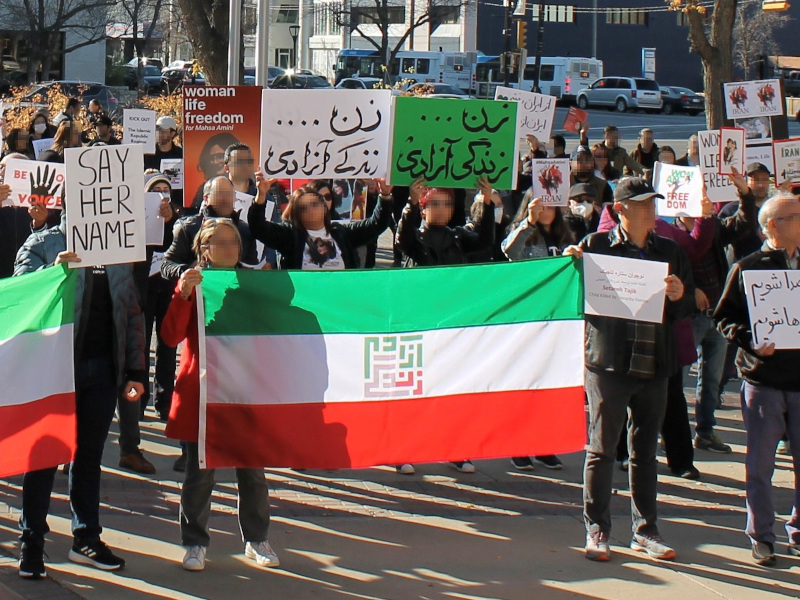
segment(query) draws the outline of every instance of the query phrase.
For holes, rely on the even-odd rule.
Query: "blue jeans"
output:
[[[699,360],[695,407],[696,433],[706,437],[711,435],[716,424],[715,413],[720,391],[720,386],[725,360],[727,345],[727,341],[718,331],[712,319],[704,313],[699,313],[692,318],[692,327]]]
[[[667,377],[641,379],[613,373],[599,373],[585,370],[585,386],[590,411],[589,436],[584,469],[584,521],[588,532],[601,531],[609,534],[611,527],[610,503],[612,494],[612,477],[617,444],[627,420],[628,444],[630,456],[629,473],[631,496],[632,532],[653,535],[658,533],[656,524],[657,468],[656,452],[658,435],[663,423],[667,399]]]
[[[773,529],[775,518],[772,487],[772,477],[774,470],[777,444],[784,434],[788,434],[795,474],[800,466],[800,392],[778,390],[761,384],[753,384],[745,381],[742,385],[742,407],[747,437],[746,472],[747,522],[745,531],[752,541],[774,543],[776,539]],[[800,516],[797,511],[800,506],[800,483],[795,476],[794,503],[791,516],[785,527],[791,544],[800,544]]]
[[[99,504],[101,463],[104,446],[117,402],[117,387],[113,360],[109,357],[82,360],[76,367],[76,397],[77,449],[69,474],[69,491],[72,514],[72,531],[76,542],[88,542],[99,539],[102,529],[99,523]],[[23,503],[20,526],[23,531],[23,538],[44,536],[49,530],[46,520],[48,512],[56,468],[25,473],[23,480]]]

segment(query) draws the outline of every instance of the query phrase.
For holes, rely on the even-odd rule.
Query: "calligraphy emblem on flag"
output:
[[[421,396],[423,392],[423,336],[419,334],[403,335],[371,336],[365,337],[364,352],[365,377],[364,394],[366,398],[384,397],[399,398]]]

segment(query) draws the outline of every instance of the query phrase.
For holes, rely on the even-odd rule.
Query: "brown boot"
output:
[[[153,464],[148,461],[143,455],[141,450],[139,449],[131,453],[121,456],[119,463],[120,467],[142,474],[154,474],[156,470]]]

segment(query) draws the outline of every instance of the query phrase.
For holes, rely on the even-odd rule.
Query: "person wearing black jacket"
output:
[[[243,264],[255,265],[258,261],[254,240],[248,226],[239,219],[239,215],[234,212],[235,195],[233,186],[226,176],[217,176],[206,183],[205,208],[200,213],[179,219],[174,227],[172,244],[166,252],[161,267],[161,274],[165,279],[175,282],[185,270],[191,267],[196,258],[193,248],[194,239],[206,219],[220,217],[231,218],[236,224],[243,241]]]
[[[284,222],[279,224],[268,221],[265,217],[267,191],[274,182],[266,179],[259,173],[257,177],[258,195],[248,211],[248,223],[255,239],[278,251],[281,256],[281,269],[349,269],[361,267],[356,249],[374,240],[388,227],[392,212],[392,187],[379,179],[380,201],[373,214],[365,220],[346,222],[332,221],[324,199],[312,186],[302,186],[292,194],[284,214]]]
[[[585,337],[585,385],[590,413],[589,436],[584,471],[584,519],[587,532],[585,552],[588,559],[602,561],[610,559],[609,535],[611,527],[610,506],[614,460],[618,440],[630,412],[628,435],[630,460],[629,477],[632,494],[632,549],[647,553],[650,557],[667,560],[675,558],[675,551],[663,542],[657,528],[657,441],[665,413],[668,379],[677,369],[677,350],[674,332],[674,321],[690,316],[694,308],[694,286],[689,262],[685,252],[674,241],[655,235],[655,198],[660,197],[643,178],[630,177],[619,181],[614,193],[614,209],[619,216],[619,224],[609,231],[591,234],[578,245],[567,248],[563,254],[577,256],[589,253],[669,263],[669,274],[666,278],[664,319],[659,324],[604,316],[587,315]]]
[[[775,518],[772,485],[776,448],[783,435],[787,434],[796,466],[800,459],[800,349],[776,349],[765,328],[755,337],[745,292],[744,272],[754,270],[770,271],[790,269],[796,274],[800,264],[800,202],[792,194],[781,194],[766,201],[759,212],[758,221],[766,237],[763,247],[733,265],[713,317],[722,335],[738,347],[736,362],[743,379],[742,392],[742,408],[747,437],[746,468],[746,499],[747,521],[745,532],[750,539],[753,559],[759,565],[775,565],[774,547],[776,536],[773,530]],[[785,527],[789,538],[788,553],[800,557],[800,480],[795,476],[793,509]],[[775,307],[782,311],[788,310],[791,316],[797,306]]]

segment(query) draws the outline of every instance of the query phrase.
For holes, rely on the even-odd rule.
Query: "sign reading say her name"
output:
[[[742,272],[754,346],[773,343],[777,349],[800,349],[800,270],[746,270]]]
[[[268,178],[381,178],[386,176],[391,125],[391,92],[387,90],[298,90],[264,89],[262,97],[261,168]]]
[[[532,184],[534,197],[542,198],[542,205],[559,206],[567,206],[570,187],[570,171],[568,159],[532,159]]]
[[[517,137],[523,139],[528,135],[534,135],[541,141],[547,141],[552,130],[557,98],[556,97],[506,87],[498,86],[495,92],[495,100],[509,100],[518,102],[517,113]]]
[[[708,130],[698,132],[699,158],[699,165],[703,175],[707,195],[712,202],[719,202],[732,201],[737,199],[736,189],[728,176],[719,174],[719,160],[720,156],[719,145],[720,136],[718,130]]]
[[[475,186],[478,177],[484,177],[497,189],[513,189],[516,183],[517,155],[516,116],[518,103],[507,101],[479,100],[457,101],[453,99],[432,98],[398,97],[395,101],[395,123],[392,148],[391,183],[395,185],[408,185],[423,176],[430,185],[459,188]]]
[[[143,153],[141,144],[77,148],[67,148],[64,152],[66,172],[67,250],[76,253],[82,262],[69,265],[83,267],[142,261],[146,259],[145,213],[143,171]]]
[[[702,217],[702,201],[703,177],[699,167],[687,167],[655,162],[653,178],[654,190],[665,197],[657,199],[657,214],[663,217]]]
[[[40,162],[18,159],[7,159],[4,181],[11,188],[9,198],[12,205],[28,207],[33,204],[46,205],[47,208],[60,210],[62,206],[65,176],[65,169],[64,164]]]
[[[738,119],[762,116],[782,115],[784,111],[784,103],[781,94],[780,83],[778,79],[724,83],[724,89],[726,113],[728,119]]]

